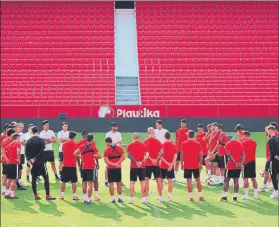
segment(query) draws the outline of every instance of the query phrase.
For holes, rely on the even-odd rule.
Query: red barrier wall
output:
[[[252,117],[255,118],[278,117],[278,106],[272,105],[260,106],[235,106],[231,105],[221,106],[211,106],[202,105],[198,106],[100,106],[28,106],[1,106],[1,118],[58,118],[60,114],[65,113],[68,118],[111,118],[115,117],[124,118],[149,118],[168,117],[172,118],[177,117],[219,117],[223,118],[240,117],[248,118]]]

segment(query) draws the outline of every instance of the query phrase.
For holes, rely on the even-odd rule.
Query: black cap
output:
[[[213,122],[212,125],[213,126],[214,126],[218,127],[218,123],[217,122]]]
[[[44,125],[50,122],[48,120],[44,120],[42,123],[42,125]]]
[[[77,134],[75,133],[77,132],[71,131],[69,133],[69,138],[71,139],[75,138]]]
[[[105,139],[106,144],[107,143],[112,143],[112,138],[108,137]]]
[[[4,130],[6,130],[9,125],[9,123],[6,123],[4,126]]]
[[[155,122],[161,125],[163,124],[162,120],[158,120]]]
[[[110,126],[111,124],[111,127],[119,127],[119,125],[115,122],[111,122]]]
[[[222,130],[224,130],[224,128],[222,124],[218,124],[218,128]]]
[[[278,130],[278,126],[277,122],[271,122],[270,125],[274,126],[276,130]]]
[[[203,124],[199,124],[198,123],[197,128],[203,128]]]
[[[87,137],[87,142],[91,142],[93,139],[94,138],[92,134],[88,134]]]

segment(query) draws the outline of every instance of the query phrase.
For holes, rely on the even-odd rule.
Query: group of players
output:
[[[122,138],[118,130],[118,126],[115,122],[111,123],[111,130],[105,136],[106,148],[104,152],[104,160],[106,164],[105,177],[105,185],[109,187],[109,192],[111,196],[111,203],[116,203],[115,194],[115,184],[117,189],[118,203],[124,202],[122,196],[122,177],[121,166],[125,158],[123,148],[126,147],[127,156],[130,160],[130,205],[134,202],[135,181],[139,180],[141,188],[141,203],[148,203],[149,193],[149,182],[153,175],[156,181],[159,201],[163,201],[163,182],[167,179],[168,187],[168,201],[172,199],[173,184],[177,179],[177,173],[179,169],[179,164],[184,173],[184,177],[187,181],[187,186],[190,201],[194,200],[192,185],[192,178],[195,178],[200,201],[204,201],[200,176],[203,165],[206,170],[206,184],[223,186],[223,195],[220,201],[227,201],[227,194],[230,180],[232,177],[234,190],[233,200],[237,201],[239,186],[239,179],[242,171],[245,194],[243,199],[249,199],[249,183],[247,179],[251,179],[254,190],[254,198],[258,199],[258,190],[256,178],[256,150],[257,144],[250,136],[250,132],[245,130],[241,124],[236,125],[237,139],[227,135],[224,131],[223,125],[215,123],[207,125],[207,133],[201,123],[197,125],[198,134],[187,128],[186,120],[182,119],[181,126],[176,132],[176,142],[172,139],[171,134],[164,128],[161,120],[156,120],[156,129],[149,127],[147,131],[148,138],[141,142],[140,133],[134,133],[132,142],[128,145],[122,144]],[[16,189],[25,190],[21,177],[22,173],[22,167],[25,163],[25,156],[28,161],[26,168],[26,178],[29,182],[30,168],[32,177],[32,188],[35,200],[41,199],[37,193],[37,182],[43,176],[47,201],[56,199],[50,195],[49,182],[49,175],[45,164],[50,161],[56,180],[61,180],[61,190],[60,199],[64,199],[65,186],[69,181],[72,185],[73,200],[80,200],[77,194],[78,166],[82,180],[82,190],[85,204],[94,204],[91,198],[94,189],[95,201],[100,200],[98,192],[99,186],[98,178],[99,160],[103,158],[96,146],[93,135],[85,129],[81,132],[82,138],[79,142],[75,141],[76,133],[68,130],[67,122],[62,122],[62,130],[58,132],[59,148],[59,176],[56,169],[54,153],[52,145],[57,140],[53,131],[49,129],[49,123],[46,119],[43,123],[43,129],[40,133],[38,127],[30,124],[27,133],[23,134],[24,124],[14,122],[5,125],[4,131],[1,135],[2,175],[2,194],[7,198],[14,199],[18,198],[15,193]],[[274,188],[271,197],[278,198],[279,148],[278,126],[276,122],[272,122],[264,129],[269,138],[266,146],[267,160],[264,176],[264,185],[259,189],[264,192],[271,174],[271,178]]]

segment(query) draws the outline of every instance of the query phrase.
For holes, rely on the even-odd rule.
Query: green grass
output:
[[[180,183],[174,183],[173,202],[166,202],[160,203],[156,200],[157,196],[155,182],[151,181],[151,190],[152,194],[148,205],[142,205],[139,201],[139,184],[136,185],[136,192],[135,205],[123,204],[109,204],[110,198],[108,188],[104,187],[104,172],[105,166],[102,160],[99,172],[100,180],[100,195],[102,200],[96,204],[91,206],[85,206],[81,200],[76,202],[71,200],[71,188],[68,184],[65,195],[65,201],[58,200],[53,202],[43,200],[34,202],[30,185],[28,183],[28,191],[18,191],[19,200],[6,200],[1,198],[1,226],[5,227],[10,226],[30,227],[31,226],[51,226],[68,227],[95,226],[99,227],[104,226],[110,227],[115,226],[129,227],[154,226],[160,226],[165,227],[174,226],[178,227],[191,226],[225,227],[230,226],[271,226],[273,227],[278,225],[278,201],[269,198],[270,193],[266,192],[260,194],[260,200],[256,200],[231,202],[232,192],[230,190],[228,203],[219,202],[222,192],[222,188],[214,187],[203,185],[204,194],[206,199],[206,202],[189,202],[185,184],[182,180],[182,171],[179,172]],[[257,174],[264,168],[265,160],[265,142],[266,138],[264,133],[254,133],[253,136],[258,142],[257,159]],[[125,160],[123,167],[123,182],[125,183],[124,192],[124,198],[127,203],[129,196],[129,161]],[[48,163],[48,167],[51,178],[51,194],[59,198],[60,190],[60,183],[55,181],[50,167]],[[100,153],[104,151],[104,133],[96,133],[95,136]],[[131,141],[131,135],[127,133],[123,133],[123,142],[127,143]],[[38,183],[39,193],[43,198],[44,192],[43,183]],[[78,186],[78,194],[82,197],[80,180]],[[258,184],[262,184],[263,178],[258,176]],[[166,199],[167,192],[164,186],[164,198]],[[58,150],[58,144],[55,144],[53,149]],[[243,190],[241,190],[239,198],[243,195]],[[204,179],[204,170],[201,178]],[[197,191],[193,194],[197,197]]]

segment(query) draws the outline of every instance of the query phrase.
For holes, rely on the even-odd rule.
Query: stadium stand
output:
[[[92,105],[115,104],[114,58],[114,2],[1,2],[1,99],[2,105]]]
[[[137,2],[136,6],[140,78],[142,104],[160,104],[217,105],[227,105],[278,104],[278,2],[235,2],[167,2]]]

